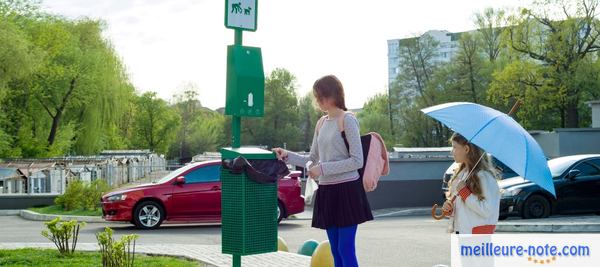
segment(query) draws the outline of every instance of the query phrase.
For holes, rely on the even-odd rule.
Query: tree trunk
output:
[[[76,77],[71,80],[69,85],[69,89],[66,94],[63,98],[61,105],[56,109],[56,114],[52,118],[53,120],[50,133],[49,134],[48,141],[48,145],[51,146],[55,141],[59,124],[63,113],[69,100],[71,95],[73,92],[75,88],[76,82],[76,78],[78,77]]]
[[[568,102],[566,106],[566,127],[569,128],[578,128],[579,126],[579,117],[577,101],[572,100]]]
[[[58,110],[57,111],[56,115],[52,118],[52,124],[48,139],[48,145],[51,146],[55,141],[56,136],[58,128],[62,115],[62,111]]]

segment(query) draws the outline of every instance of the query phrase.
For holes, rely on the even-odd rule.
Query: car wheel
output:
[[[287,217],[285,214],[285,209],[281,201],[278,201],[277,212],[278,223],[279,221],[280,223],[283,219]]]
[[[155,229],[159,227],[163,221],[165,217],[164,210],[161,205],[154,201],[143,201],[137,205],[134,211],[133,218],[135,226],[140,229]]]
[[[533,195],[528,198],[525,202],[523,206],[523,219],[540,218],[547,218],[550,214],[550,204],[547,199],[540,195]]]

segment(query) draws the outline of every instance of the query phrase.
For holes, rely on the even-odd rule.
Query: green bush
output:
[[[69,210],[80,209],[84,207],[82,201],[84,194],[85,189],[85,185],[82,181],[78,180],[73,180],[68,183],[66,190],[63,195],[59,196],[55,199],[55,204],[62,206],[64,210],[71,211]]]
[[[101,198],[103,194],[111,190],[110,186],[106,182],[106,181],[101,179],[97,179],[88,185],[84,188],[84,194],[82,199],[82,203],[83,209],[88,210],[94,210],[101,207]]]
[[[90,210],[95,210],[99,208],[101,204],[100,199],[102,195],[111,189],[109,185],[103,179],[98,179],[88,184],[87,184],[79,180],[74,180],[70,181],[64,194],[55,199],[55,204],[60,205],[64,210],[69,211],[77,209]]]
[[[102,265],[105,267],[127,267],[134,266],[135,254],[135,248],[136,240],[139,236],[134,234],[122,236],[120,241],[115,241],[113,237],[113,230],[107,226],[104,232],[99,232],[95,234],[99,245],[102,258]]]
[[[47,238],[54,243],[57,247],[59,252],[64,255],[68,255],[73,253],[76,248],[80,228],[85,226],[87,224],[84,222],[77,222],[76,220],[66,221],[61,221],[61,217],[57,217],[57,218],[45,223],[48,229],[41,232],[42,236]],[[71,244],[68,242],[71,241]]]

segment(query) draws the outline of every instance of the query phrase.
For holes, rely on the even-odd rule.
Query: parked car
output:
[[[164,221],[181,223],[190,222],[221,222],[221,188],[220,175],[221,161],[211,161],[191,163],[168,174],[157,182],[114,191],[106,194],[102,198],[103,218],[108,221],[124,221],[129,222],[142,229],[151,229],[159,227]],[[278,181],[278,221],[291,215],[303,212],[304,208],[304,199],[301,195],[300,172],[295,171]]]
[[[600,154],[593,155],[576,155],[556,158],[548,161],[548,165],[552,174],[556,193],[556,198],[539,186],[520,177],[505,179],[498,182],[501,189],[500,219],[505,219],[509,216],[518,216],[524,218],[543,218],[555,214],[593,213],[600,214]]]
[[[494,157],[488,154],[491,158],[494,165],[498,172],[501,176],[500,179],[505,179],[515,177],[519,175],[513,171],[513,170]],[[448,190],[448,183],[453,175],[455,170],[460,166],[455,162],[449,166],[447,170],[446,170],[442,179],[442,185],[443,199],[446,199],[446,194]]]

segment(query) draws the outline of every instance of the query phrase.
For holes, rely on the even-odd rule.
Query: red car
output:
[[[207,161],[203,162],[192,163],[174,171],[161,179],[157,182],[114,191],[106,194],[102,198],[103,218],[108,221],[125,221],[130,222],[142,229],[153,229],[158,227],[165,221],[178,223],[189,222],[221,222],[221,188],[220,175],[221,161]],[[278,181],[278,220],[280,221],[290,215],[304,212],[304,199],[301,195],[300,172],[294,172]]]

